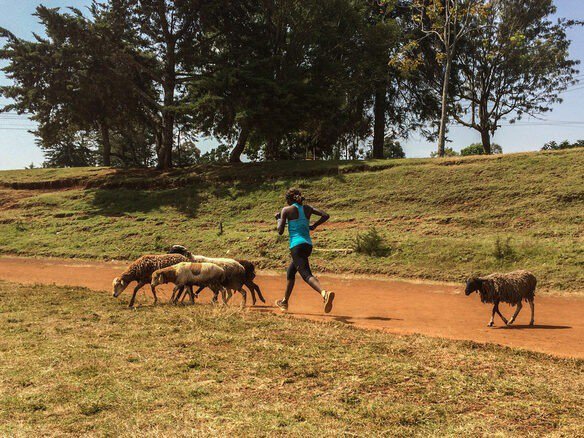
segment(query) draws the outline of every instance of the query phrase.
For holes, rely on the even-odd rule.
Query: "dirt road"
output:
[[[584,299],[574,298],[536,296],[536,324],[533,328],[526,325],[529,320],[529,307],[525,305],[514,326],[504,328],[500,320],[496,320],[496,327],[490,329],[486,325],[490,317],[490,306],[481,304],[477,294],[467,298],[462,292],[462,287],[444,285],[320,276],[325,287],[336,291],[337,297],[333,313],[323,316],[321,298],[299,280],[291,301],[289,314],[298,317],[319,320],[334,320],[359,327],[380,329],[399,334],[418,333],[435,337],[493,343],[566,357],[584,358]],[[86,287],[94,290],[110,292],[112,279],[124,270],[126,263],[86,262],[55,259],[35,259],[11,257],[0,257],[0,280],[24,283],[39,283]],[[266,304],[259,303],[254,311],[279,311],[273,307],[274,300],[281,297],[285,281],[284,275],[274,275],[262,274],[257,280],[267,300]],[[153,304],[150,291],[138,294],[138,303],[144,306]],[[119,298],[128,302],[132,286]],[[512,313],[512,309],[505,305],[501,310],[509,318]],[[168,296],[169,288],[161,288],[161,297]],[[209,300],[210,292],[203,292],[203,301]]]

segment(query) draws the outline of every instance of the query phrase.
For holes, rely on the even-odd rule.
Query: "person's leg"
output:
[[[287,283],[284,298],[275,302],[276,306],[283,310],[287,310],[288,306],[288,302],[294,287],[295,283],[295,277],[297,270],[293,259],[287,270]]]
[[[304,280],[309,285],[322,296],[325,306],[325,313],[329,313],[332,309],[335,293],[324,290],[319,281],[312,273],[310,267],[309,260],[312,250],[312,245],[300,245],[300,250],[298,255],[295,259],[296,267]]]
[[[296,247],[292,249],[298,249],[293,252],[293,260],[296,268],[305,282],[309,285],[316,291],[324,297],[324,291],[319,281],[313,274],[310,267],[309,261],[309,257],[312,251],[312,246],[307,244],[303,244]]]

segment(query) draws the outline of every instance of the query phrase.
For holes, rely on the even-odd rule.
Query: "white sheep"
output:
[[[175,284],[171,301],[176,302],[186,287],[190,290],[192,301],[192,286],[205,287],[209,287],[215,294],[222,293],[223,302],[226,303],[225,290],[223,284],[225,281],[225,270],[216,264],[210,263],[203,263],[181,262],[181,263],[155,271],[152,275],[151,283],[154,287],[160,284],[171,283]]]

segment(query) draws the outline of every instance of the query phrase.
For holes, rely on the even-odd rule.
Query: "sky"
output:
[[[500,127],[493,138],[493,142],[500,144],[505,152],[517,152],[538,150],[547,142],[553,140],[559,141],[584,139],[584,114],[581,101],[584,97],[584,86],[579,84],[562,93],[563,103],[552,106],[553,110],[540,117],[545,120],[523,119],[518,124]],[[33,163],[38,167],[44,161],[42,152],[35,144],[35,137],[27,131],[35,125],[25,117],[17,117],[13,115],[0,114],[0,170],[9,169],[21,169]],[[21,38],[31,39],[33,31],[42,35],[42,29],[33,14],[36,7],[41,3],[48,7],[62,7],[73,6],[81,8],[90,4],[90,0],[46,0],[41,2],[37,0],[0,0],[0,27],[6,28]],[[413,133],[408,139],[401,141],[407,157],[426,157],[437,148],[434,143],[430,143],[417,133]],[[451,125],[449,137],[452,141],[449,145],[458,150],[472,143],[481,141],[479,133],[466,127]],[[584,0],[555,0],[558,17],[562,17],[584,20]],[[582,60],[584,56],[584,26],[570,29],[568,36],[572,41],[570,52],[572,59]],[[198,145],[203,152],[213,147],[216,142],[203,139]],[[10,83],[0,71],[0,85]],[[580,75],[584,81],[584,65],[580,65]],[[4,99],[0,98],[1,107],[8,102]],[[5,65],[0,62],[0,67]]]

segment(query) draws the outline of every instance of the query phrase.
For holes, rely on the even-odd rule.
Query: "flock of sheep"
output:
[[[174,287],[171,302],[176,303],[183,297],[183,293],[188,293],[192,303],[204,287],[210,288],[214,293],[213,302],[217,302],[220,293],[225,305],[235,292],[240,292],[243,298],[242,306],[246,305],[247,294],[243,286],[248,288],[252,297],[252,305],[256,303],[256,293],[261,301],[266,303],[258,285],[253,281],[255,277],[255,266],[251,261],[225,258],[210,258],[192,254],[182,245],[173,245],[168,254],[160,255],[144,255],[131,264],[121,275],[113,280],[114,297],[118,297],[132,281],[137,282],[129,306],[133,308],[137,291],[149,283],[156,304],[157,300],[156,288],[159,284],[174,283]],[[193,286],[197,286],[198,290],[193,293]]]
[[[252,297],[252,305],[256,303],[256,292],[261,302],[266,303],[258,285],[254,281],[255,275],[255,266],[251,261],[226,258],[210,258],[198,255],[194,255],[181,245],[173,245],[167,255],[145,255],[135,261],[118,277],[113,280],[114,297],[118,297],[132,281],[137,281],[129,306],[133,308],[137,291],[147,284],[150,284],[155,303],[157,302],[156,287],[160,284],[173,283],[174,287],[171,302],[176,303],[188,294],[192,303],[205,286],[213,291],[213,302],[216,303],[220,294],[225,305],[235,292],[240,292],[243,298],[242,306],[245,306],[247,294],[243,286],[248,288]],[[473,277],[467,281],[465,292],[467,296],[474,292],[478,292],[482,302],[493,304],[491,320],[488,325],[493,327],[495,314],[499,315],[505,324],[510,325],[515,321],[522,307],[522,301],[528,301],[531,311],[530,325],[534,325],[534,299],[537,280],[530,271],[520,270],[504,274],[493,274],[482,277]],[[499,310],[499,303],[507,303],[517,308],[514,314],[508,321]],[[193,286],[198,286],[197,292],[193,292]]]

